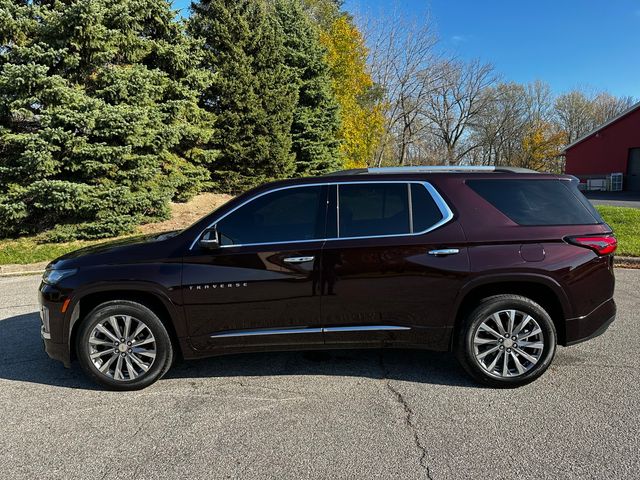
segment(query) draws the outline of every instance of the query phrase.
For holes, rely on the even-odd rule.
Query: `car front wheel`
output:
[[[458,340],[457,355],[460,362],[467,372],[477,380],[489,386],[506,388],[521,386],[531,382],[543,374],[550,364],[555,354],[557,339],[555,327],[549,315],[540,305],[528,298],[517,295],[498,295],[484,299],[466,318]]]
[[[173,351],[170,337],[163,323],[154,312],[145,306],[136,302],[120,300],[103,303],[92,310],[83,322],[77,337],[77,353],[82,367],[91,378],[101,385],[113,390],[137,390],[152,384],[166,373],[172,363]]]

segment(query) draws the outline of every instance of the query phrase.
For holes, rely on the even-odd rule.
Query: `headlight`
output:
[[[54,285],[59,282],[59,281],[76,273],[78,269],[52,269],[50,270],[46,270],[43,276],[43,282],[44,282],[50,285]]]

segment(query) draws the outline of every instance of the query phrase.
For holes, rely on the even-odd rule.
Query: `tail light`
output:
[[[590,249],[594,251],[599,255],[605,255],[614,253],[617,247],[617,239],[612,235],[605,235],[601,236],[593,236],[571,237],[567,238],[567,241],[572,244]]]

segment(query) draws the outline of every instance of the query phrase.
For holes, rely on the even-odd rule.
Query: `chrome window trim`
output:
[[[240,337],[255,336],[278,335],[317,333],[359,332],[360,331],[402,331],[411,330],[411,328],[406,326],[384,325],[373,325],[369,326],[359,326],[327,327],[320,328],[312,327],[307,327],[280,329],[259,329],[237,330],[223,332],[210,335],[210,338],[221,338]]]
[[[340,238],[340,204],[339,189],[336,183],[336,188],[334,189],[336,194],[336,231],[337,238]],[[327,219],[329,218],[328,215],[328,210],[327,213]]]
[[[246,200],[212,222],[198,234],[188,249],[193,249],[205,231],[209,229],[231,214],[249,203],[270,193],[296,188],[334,186],[350,184],[420,184],[428,191],[441,213],[443,218],[439,222],[420,232],[352,237],[339,237],[339,188],[336,188],[336,205],[337,213],[336,217],[338,237],[286,241],[225,245],[221,245],[217,248],[233,248],[255,246],[291,244],[366,239],[421,236],[430,232],[450,222],[454,216],[453,212],[438,191],[428,181],[414,180],[362,180],[356,181],[324,182],[283,186],[263,192]],[[413,205],[410,203],[410,211],[413,212]]]

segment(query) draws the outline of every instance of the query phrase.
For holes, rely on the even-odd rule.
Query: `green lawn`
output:
[[[40,243],[33,238],[22,238],[14,240],[0,240],[0,265],[13,264],[27,264],[41,262],[51,260],[66,253],[76,250],[84,246],[100,243],[100,241],[77,241],[66,243]]]
[[[27,264],[51,260],[59,256],[86,246],[102,242],[105,240],[91,241],[78,241],[66,243],[40,243],[34,238],[22,238],[13,240],[0,240],[0,265],[13,264]],[[614,230],[619,242],[617,254],[627,256],[640,256],[640,209],[606,206],[598,206],[597,208],[605,220]]]
[[[616,254],[624,256],[640,256],[640,209],[610,206],[597,206],[597,209],[607,223],[611,226],[615,233],[618,240],[618,248]]]

